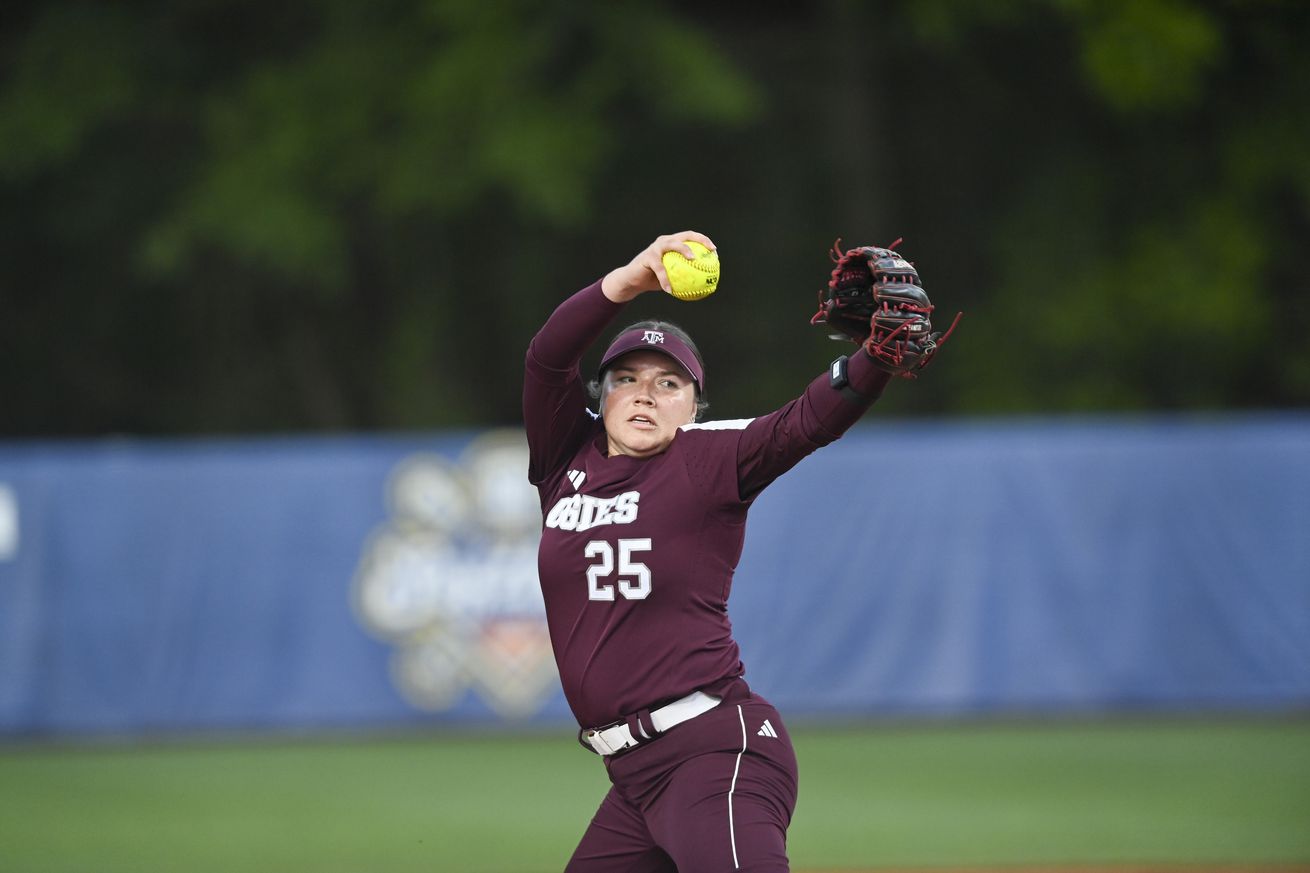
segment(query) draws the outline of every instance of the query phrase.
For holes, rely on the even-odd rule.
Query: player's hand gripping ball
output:
[[[710,250],[698,242],[688,240],[684,243],[694,251],[696,257],[689,259],[679,251],[668,251],[662,257],[662,262],[669,279],[672,295],[681,300],[692,301],[701,299],[713,293],[717,288],[720,276],[720,263],[716,252]]]

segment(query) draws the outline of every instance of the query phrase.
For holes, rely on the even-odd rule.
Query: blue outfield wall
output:
[[[1284,710],[1310,707],[1310,415],[1257,415],[1244,418],[867,422],[778,481],[756,502],[730,609],[751,683],[791,717],[1164,710]],[[535,585],[535,543],[540,520],[519,433],[489,432],[388,437],[0,444],[0,736],[39,736],[203,730],[566,722]]]

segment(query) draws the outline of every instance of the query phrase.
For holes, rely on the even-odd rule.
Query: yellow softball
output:
[[[663,265],[670,281],[672,295],[679,299],[691,301],[701,299],[713,293],[717,288],[720,275],[720,263],[716,252],[710,250],[698,242],[688,240],[684,242],[695,252],[695,257],[689,259],[679,251],[668,251],[662,257]]]

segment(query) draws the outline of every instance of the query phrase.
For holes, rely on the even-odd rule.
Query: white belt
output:
[[[722,699],[696,690],[685,697],[651,712],[650,721],[658,735],[717,706]],[[580,734],[583,743],[601,755],[606,756],[639,745],[641,741],[653,739],[638,722],[638,729],[642,736],[641,740],[636,739],[625,721],[603,729],[584,730]]]

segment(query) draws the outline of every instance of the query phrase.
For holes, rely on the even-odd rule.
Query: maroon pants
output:
[[[727,871],[787,873],[786,833],[796,802],[798,769],[790,739],[775,708],[741,684],[742,694],[730,693],[716,708],[671,729],[657,740],[605,760],[612,784],[567,867],[565,873],[721,873]]]

